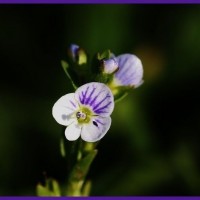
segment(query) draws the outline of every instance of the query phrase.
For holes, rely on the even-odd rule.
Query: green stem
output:
[[[88,143],[81,140],[80,141],[77,153],[77,160],[72,169],[70,172],[67,185],[66,195],[69,196],[88,196],[91,187],[91,183],[90,183],[85,180],[89,170],[90,166],[92,163],[97,154],[97,150],[95,149],[96,145],[95,143]]]

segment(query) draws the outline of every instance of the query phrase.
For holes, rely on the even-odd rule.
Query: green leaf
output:
[[[37,196],[51,196],[51,191],[50,193],[49,189],[44,186],[40,184],[39,183],[36,187]]]
[[[55,196],[61,196],[61,194],[58,182],[56,180],[52,180],[52,186],[53,192]]]
[[[78,57],[77,55],[78,59],[78,65],[82,65],[87,63],[87,56],[85,52],[82,48],[79,48],[78,53],[77,51]]]
[[[70,75],[68,71],[69,66],[67,62],[63,60],[61,60],[61,65],[65,72],[70,81],[71,81],[72,85],[76,91],[77,87],[76,84],[75,84]]]
[[[39,183],[36,187],[37,196],[61,196],[61,194],[58,182],[56,180],[52,179],[46,179],[44,187],[43,185]]]
[[[107,59],[109,59],[111,55],[111,51],[109,50],[105,50],[104,52],[100,54],[99,52],[97,55],[98,60]]]
[[[91,187],[92,183],[91,185],[91,181],[86,181],[86,182],[83,187],[82,192],[82,196],[89,196],[90,195]]]

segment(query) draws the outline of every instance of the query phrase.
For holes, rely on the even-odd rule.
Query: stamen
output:
[[[77,119],[84,119],[82,120],[86,119],[87,115],[86,117],[86,114],[83,112],[80,111],[76,113],[76,114]]]
[[[90,122],[91,117],[92,113],[89,108],[85,107],[81,107],[79,110],[79,111],[76,112],[76,116],[78,123],[82,124],[83,123],[85,124]]]

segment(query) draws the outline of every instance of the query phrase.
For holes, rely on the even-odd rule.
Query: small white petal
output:
[[[60,98],[54,105],[52,111],[53,116],[58,123],[66,126],[73,122],[75,120],[75,116],[73,116],[75,111],[79,108],[78,104],[74,97],[74,93],[70,93],[70,94],[65,95]]]
[[[96,116],[92,118],[89,124],[84,124],[82,128],[81,135],[81,137],[84,141],[89,142],[95,142],[99,140],[106,134],[109,129],[111,125],[111,118],[109,117],[104,117]]]
[[[75,98],[83,105],[85,105],[91,108],[91,109],[94,113],[103,117],[105,117],[109,116],[112,112],[114,108],[114,100],[113,95],[111,91],[105,84],[96,82],[93,82],[86,84],[78,88],[75,93]]]
[[[78,139],[81,133],[81,126],[75,122],[71,124],[66,128],[65,133],[66,140],[67,138],[69,141],[73,141]]]

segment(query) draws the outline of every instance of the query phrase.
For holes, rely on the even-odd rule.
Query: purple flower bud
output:
[[[103,61],[103,72],[107,74],[111,74],[117,71],[118,67],[118,64],[116,58],[110,58],[112,59],[104,60]]]
[[[78,50],[80,47],[79,46],[75,44],[71,44],[69,49],[72,57],[73,59],[74,60],[75,60],[78,52]]]
[[[70,56],[71,56],[73,61],[77,63],[79,65],[85,64],[87,61],[87,56],[84,50],[77,45],[75,44],[71,44],[70,49],[69,47]]]

